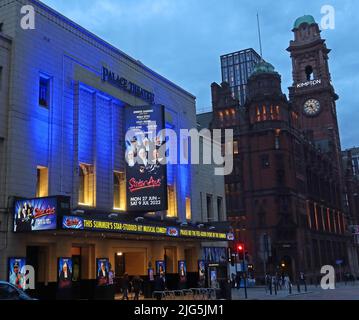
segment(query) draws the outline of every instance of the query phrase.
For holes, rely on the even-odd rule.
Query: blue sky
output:
[[[318,23],[322,20],[321,7],[329,4],[335,8],[335,29],[322,31],[322,37],[327,39],[327,45],[332,50],[329,63],[334,85],[340,98],[337,105],[341,134],[342,148],[348,148],[359,144],[359,123],[358,100],[355,93],[359,93],[359,57],[358,24],[359,4],[358,0],[295,0],[255,0],[122,0],[42,0],[47,4],[112,44],[187,90],[196,96],[198,109],[211,107],[210,83],[221,81],[219,56],[223,54],[250,47],[258,50],[256,15],[258,11],[261,17],[264,58],[273,64],[282,76],[283,91],[287,94],[287,88],[291,83],[291,61],[286,49],[293,36],[291,29],[296,18],[305,14],[312,14]]]

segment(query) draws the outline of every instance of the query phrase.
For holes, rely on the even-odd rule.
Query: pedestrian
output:
[[[128,294],[129,292],[130,283],[128,274],[126,273],[125,273],[122,280],[122,285],[123,295],[122,300],[129,300]]]
[[[139,297],[141,290],[143,280],[138,276],[135,276],[132,281],[132,283],[134,294],[134,300],[139,300]]]
[[[300,272],[299,281],[300,279],[300,284],[303,284],[306,292],[307,290],[306,277],[304,273],[305,272]]]
[[[113,300],[115,299],[115,289],[114,282],[115,274],[112,268],[111,262],[109,265],[108,280],[110,299]]]
[[[240,289],[241,281],[241,277],[239,272],[237,272],[236,279],[236,285],[238,291]]]
[[[290,278],[288,274],[285,274],[284,277],[284,285],[286,290],[289,290],[291,285],[290,280]]]

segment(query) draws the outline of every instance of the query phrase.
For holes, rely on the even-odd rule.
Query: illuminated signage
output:
[[[322,80],[320,79],[316,79],[318,80],[312,80],[300,83],[299,83],[295,86],[298,88],[308,87],[312,87],[318,85],[322,83]]]
[[[197,238],[227,241],[227,233],[207,231],[203,231],[164,226],[156,226],[137,224],[126,223],[111,221],[104,221],[72,216],[63,216],[62,229],[82,230],[97,231],[103,231],[121,233],[129,233],[147,235],[151,235],[164,236],[178,238],[180,237],[185,238]]]
[[[150,105],[152,106],[134,107],[126,107],[126,136],[125,140],[126,156],[126,179],[127,201],[127,210],[130,212],[154,212],[167,210],[167,178],[166,165],[164,162],[165,157],[160,155],[165,140],[160,131],[164,129],[164,106],[160,105]]]
[[[14,232],[31,232],[35,231],[56,230],[57,226],[57,197],[52,197],[50,198],[46,198],[28,199],[15,201],[14,208]]]
[[[118,88],[128,93],[152,104],[154,101],[154,94],[144,89],[123,77],[122,77],[105,67],[102,67],[102,80],[109,83],[117,88]]]

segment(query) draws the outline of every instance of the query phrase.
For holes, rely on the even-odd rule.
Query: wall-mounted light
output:
[[[123,256],[123,253],[121,252],[117,252],[117,256]]]

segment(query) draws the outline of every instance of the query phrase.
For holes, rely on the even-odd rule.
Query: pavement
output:
[[[293,294],[289,294],[289,292],[284,290],[279,290],[275,296],[274,291],[272,295],[268,292],[266,292],[264,287],[255,287],[247,289],[248,300],[359,300],[359,282],[353,284],[351,283],[346,285],[343,283],[337,283],[335,290],[324,290],[319,286],[307,286],[307,292],[305,292],[303,285],[301,288],[301,292],[298,292],[296,286],[293,286],[292,293]],[[232,290],[232,300],[245,300],[244,291],[243,287],[239,290],[235,289]]]

